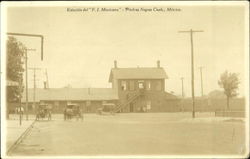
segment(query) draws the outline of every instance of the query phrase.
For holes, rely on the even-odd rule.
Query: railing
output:
[[[140,90],[136,92],[136,94],[131,97],[129,97],[125,103],[122,103],[117,106],[114,110],[115,113],[126,107],[132,102],[138,98],[140,96],[144,94],[144,90]]]

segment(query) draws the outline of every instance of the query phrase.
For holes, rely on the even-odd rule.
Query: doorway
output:
[[[134,112],[134,107],[133,103],[130,103],[130,111],[129,109],[130,112]]]

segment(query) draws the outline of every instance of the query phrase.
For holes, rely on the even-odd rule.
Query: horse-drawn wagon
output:
[[[82,111],[79,105],[78,104],[70,103],[71,104],[67,104],[65,109],[64,110],[64,120],[70,120],[74,117],[76,117],[77,121],[80,117],[81,120],[83,120],[83,116]]]
[[[51,120],[52,107],[50,105],[46,104],[39,104],[36,111],[36,120],[38,120],[46,118],[49,120]]]

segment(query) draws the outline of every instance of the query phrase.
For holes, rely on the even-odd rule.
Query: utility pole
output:
[[[33,70],[33,79],[34,77],[33,82],[34,80],[33,87],[33,108],[35,108],[36,96],[36,80],[37,82],[36,75],[36,70],[41,70],[41,68],[32,67],[34,68],[30,68],[28,69]]]
[[[184,110],[184,106],[183,102],[184,98],[184,89],[183,82],[184,78],[182,77],[181,76],[182,89],[182,103],[181,101],[182,109],[182,113]]]
[[[203,66],[199,67],[200,71],[201,85],[201,97],[203,97],[203,80],[202,71],[203,67],[201,67]]]
[[[182,98],[184,98],[184,91],[183,82],[184,78],[182,77],[181,76],[182,88]]]
[[[26,101],[25,108],[26,112],[25,110],[26,116],[26,120],[28,120],[28,71],[27,67],[28,63],[27,65],[28,58],[27,53],[27,48],[25,51],[25,74],[26,88]]]
[[[27,69],[28,65],[27,67],[28,63],[27,65],[28,58],[27,51],[36,51],[36,49],[25,49],[25,75],[26,89],[26,101],[25,108],[26,112],[25,110],[26,114],[26,120],[28,120],[28,67]]]
[[[194,89],[194,62],[193,47],[193,33],[200,32],[204,32],[201,30],[195,30],[189,29],[191,30],[183,31],[179,31],[179,33],[190,33],[191,49],[191,77],[192,93],[192,106],[193,104],[192,111],[192,117],[195,118],[195,104]]]
[[[46,76],[46,88],[49,88],[49,84],[48,77],[47,68],[46,70],[46,74],[45,72]]]

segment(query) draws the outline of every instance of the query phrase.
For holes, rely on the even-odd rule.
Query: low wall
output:
[[[215,111],[215,116],[218,117],[245,117],[245,112],[243,111]]]
[[[209,112],[222,111],[227,110],[227,103],[226,99],[219,99],[207,98],[201,99],[197,98],[196,100],[195,98],[195,109],[196,111],[205,112]],[[233,98],[235,99],[231,99],[229,105],[229,111],[245,111],[245,99],[243,98]],[[183,111],[191,111],[192,109],[192,99],[188,98],[189,99],[183,99],[181,103],[181,104]]]

